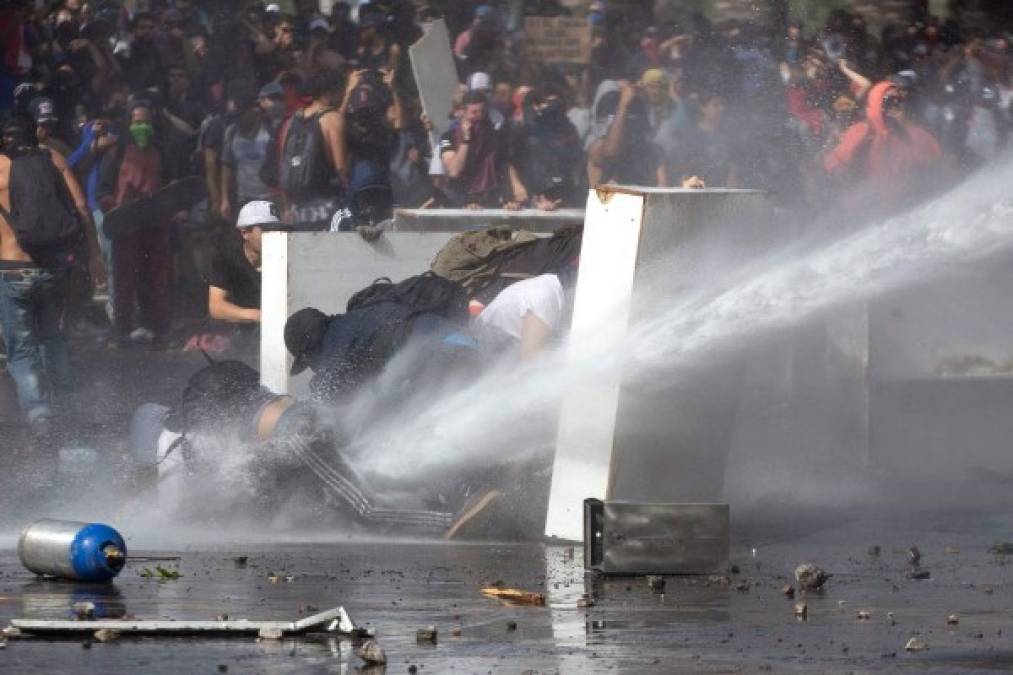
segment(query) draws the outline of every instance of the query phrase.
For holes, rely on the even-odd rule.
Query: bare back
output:
[[[22,249],[17,240],[13,229],[7,219],[0,214],[0,261],[19,262],[33,262],[30,256]],[[12,163],[9,157],[0,154],[0,206],[9,213],[10,207],[10,195],[9,190],[10,172]]]

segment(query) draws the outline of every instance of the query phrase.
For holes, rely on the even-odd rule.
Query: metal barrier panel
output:
[[[562,403],[545,531],[546,535],[575,541],[582,538],[583,503],[586,498],[650,501],[708,501],[714,495],[688,494],[674,488],[675,474],[692,472],[699,479],[702,470],[691,457],[695,452],[727,453],[734,410],[736,364],[731,364],[732,377],[722,377],[722,388],[705,394],[681,391],[679,382],[647,395],[623,383],[622,373],[567,395]],[[568,357],[579,363],[590,344],[597,351],[622,349],[628,324],[645,310],[634,302],[638,286],[646,284],[652,262],[663,261],[673,287],[706,280],[705,259],[715,251],[761,252],[769,245],[770,204],[765,193],[746,190],[702,190],[627,188],[610,186],[589,192]]]

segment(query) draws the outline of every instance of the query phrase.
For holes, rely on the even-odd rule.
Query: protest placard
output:
[[[527,58],[535,62],[555,63],[589,64],[591,55],[591,25],[586,19],[567,17],[543,17],[527,16],[525,20],[525,49]]]

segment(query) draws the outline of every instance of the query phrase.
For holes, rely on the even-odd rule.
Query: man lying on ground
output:
[[[374,476],[367,479],[352,467],[344,450],[345,440],[341,431],[322,421],[314,405],[276,394],[260,386],[258,372],[238,361],[224,361],[211,364],[192,375],[176,408],[150,403],[141,405],[135,413],[130,427],[130,449],[144,470],[157,465],[160,498],[175,494],[178,507],[200,502],[199,513],[205,516],[211,504],[200,498],[202,489],[228,490],[215,468],[243,465],[244,481],[253,483],[252,506],[270,514],[300,493],[355,526],[376,535],[388,532],[426,536],[463,536],[500,494],[464,475],[450,477],[442,484],[420,477],[417,482],[396,482]],[[229,452],[242,454],[246,461],[221,457]],[[513,532],[499,530],[494,536],[517,536]]]

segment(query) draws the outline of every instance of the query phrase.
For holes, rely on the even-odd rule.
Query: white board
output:
[[[645,198],[641,195],[622,193],[603,193],[605,200],[593,189],[588,198],[568,359],[580,361],[582,347],[620,346],[628,324],[643,217]],[[584,498],[592,497],[605,498],[609,483],[609,473],[621,383],[618,377],[568,395],[561,407],[545,534],[575,540],[581,539]]]
[[[437,146],[440,138],[449,129],[453,98],[457,92],[460,83],[457,74],[455,61],[451,50],[450,37],[443,19],[439,19],[424,26],[424,34],[417,42],[409,47],[409,54],[413,71],[420,97],[423,111],[432,121],[433,128],[429,140],[434,153],[433,168],[438,169],[443,166],[439,161]],[[442,173],[442,171],[432,171],[432,173]]]
[[[583,501],[588,498],[658,502],[716,502],[712,486],[723,479],[724,458],[730,449],[730,432],[738,396],[738,362],[723,364],[719,378],[706,383],[706,393],[684,388],[684,381],[666,379],[658,394],[624,382],[622,372],[612,372],[578,391],[568,392],[562,402],[545,530],[547,536],[576,541],[583,538]],[[663,260],[667,285],[674,289],[710,283],[708,250],[751,257],[762,253],[769,244],[771,218],[764,214],[769,205],[764,193],[747,190],[699,190],[606,186],[589,192],[571,334],[566,355],[576,363],[586,363],[585,348],[596,354],[620,354],[630,321],[649,308],[633,306],[636,288],[650,284],[651,264]]]

